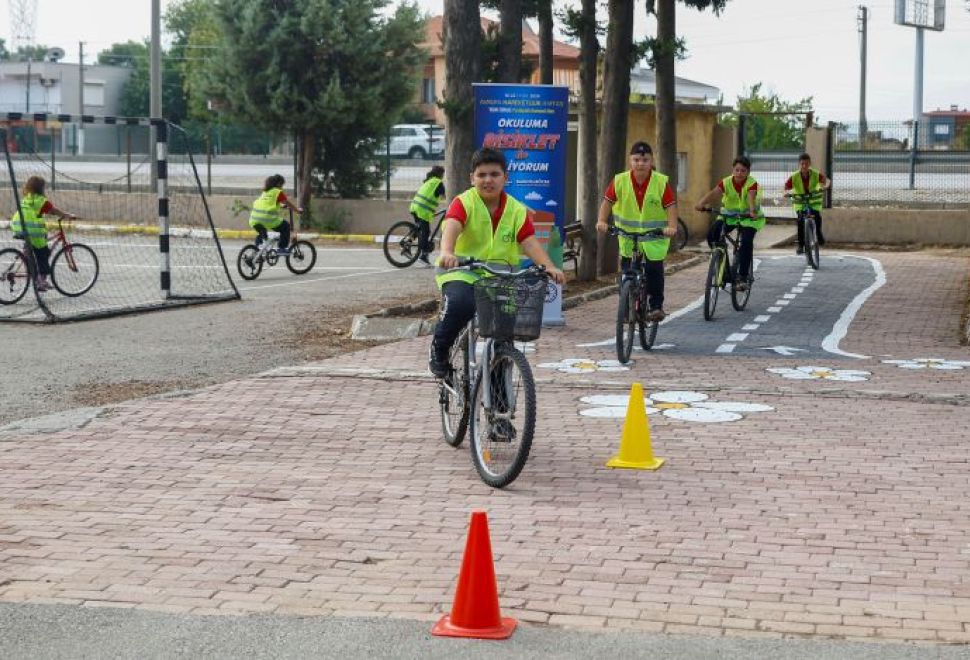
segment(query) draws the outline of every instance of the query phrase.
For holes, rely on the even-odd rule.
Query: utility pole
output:
[[[151,38],[150,61],[150,117],[154,119],[162,117],[161,84],[161,62],[160,19],[161,15],[160,8],[160,0],[152,0],[151,7]],[[157,190],[157,131],[153,125],[150,131],[151,136],[150,141],[152,190]]]
[[[866,85],[867,63],[867,35],[868,9],[865,5],[860,5],[857,19],[860,36],[861,60],[860,85],[859,126],[859,142],[860,148],[864,148],[867,134],[866,105]]]
[[[27,72],[26,95],[26,102],[25,113],[30,113],[30,102],[31,86],[32,64],[32,55],[28,55],[27,64]]]
[[[84,42],[79,40],[79,71],[78,112],[79,118],[84,115]],[[82,121],[78,122],[77,129],[76,151],[80,155],[84,153],[84,125]]]

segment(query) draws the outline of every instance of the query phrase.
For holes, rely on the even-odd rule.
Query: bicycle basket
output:
[[[532,341],[539,337],[542,323],[543,307],[547,288],[545,278],[537,276],[511,277],[484,277],[475,283],[475,298],[480,337],[502,340]]]

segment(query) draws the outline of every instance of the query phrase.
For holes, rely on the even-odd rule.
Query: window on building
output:
[[[84,106],[104,106],[105,101],[104,96],[104,82],[88,82],[87,80],[84,84]]]
[[[934,127],[934,134],[941,136],[948,136],[950,133],[950,128],[949,124],[935,124]]]
[[[435,83],[434,78],[423,78],[422,83],[421,102],[425,104],[436,104]]]

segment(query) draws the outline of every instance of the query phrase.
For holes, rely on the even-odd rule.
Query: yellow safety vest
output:
[[[656,171],[652,172],[643,200],[643,208],[639,208],[630,170],[614,176],[614,189],[617,199],[612,209],[616,226],[629,232],[642,234],[652,230],[663,229],[667,224],[667,213],[663,206],[663,196],[669,177]],[[665,237],[655,237],[639,244],[640,250],[649,261],[661,261],[666,257],[669,247],[670,239]],[[618,240],[621,257],[628,258],[632,256],[633,240],[619,235]]]
[[[456,242],[454,253],[458,258],[472,258],[484,261],[494,268],[516,268],[521,260],[517,237],[526,221],[527,210],[525,206],[510,195],[506,196],[505,208],[496,228],[492,230],[491,214],[475,188],[471,188],[458,197],[465,211],[466,219],[463,229]],[[439,287],[450,281],[462,281],[473,283],[487,274],[483,271],[450,271],[439,267],[436,271],[436,281]]]
[[[21,198],[20,210],[14,214],[11,220],[11,230],[15,233],[25,233],[33,248],[41,249],[47,246],[47,240],[46,223],[40,215],[41,210],[48,200],[42,195],[28,193]]]
[[[748,176],[743,186],[740,195],[735,188],[732,176],[727,176],[721,181],[724,191],[721,201],[722,208],[727,211],[745,213],[749,212],[748,197],[749,190],[756,182],[753,177]],[[760,206],[761,196],[760,186],[756,192],[755,209],[756,219],[744,218],[725,218],[726,224],[731,225],[739,224],[745,227],[752,227],[759,231],[765,224],[765,218]]]
[[[821,193],[819,172],[810,167],[809,176],[809,187],[806,192],[800,170],[791,175],[792,185],[792,191],[796,194],[803,195],[809,193],[814,193],[818,192],[821,194],[813,195],[808,205],[811,208],[816,211],[821,211],[823,204],[823,195]],[[800,211],[804,208],[805,204],[801,202],[793,202],[793,207],[796,213]]]
[[[281,206],[277,204],[277,198],[282,190],[279,188],[272,188],[263,192],[253,203],[249,221],[250,226],[255,228],[257,225],[261,225],[268,229],[274,229],[280,225],[284,220],[281,211]]]
[[[420,219],[430,223],[434,214],[437,210],[440,198],[436,195],[436,191],[443,181],[439,178],[435,177],[431,177],[422,184],[415,195],[409,207],[409,212],[415,215]]]

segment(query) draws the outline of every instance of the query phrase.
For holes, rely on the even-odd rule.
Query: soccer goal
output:
[[[192,156],[192,144],[182,128],[157,119],[9,113],[0,115],[0,140],[4,154],[0,171],[0,321],[63,321],[100,317],[214,301],[238,299]],[[20,206],[25,188],[34,188],[42,178],[45,196],[58,210],[77,216],[60,224],[55,214],[44,216],[48,237],[49,290],[36,285],[35,275],[42,267],[30,242],[14,236],[11,219]],[[156,158],[150,154],[154,143]]]

